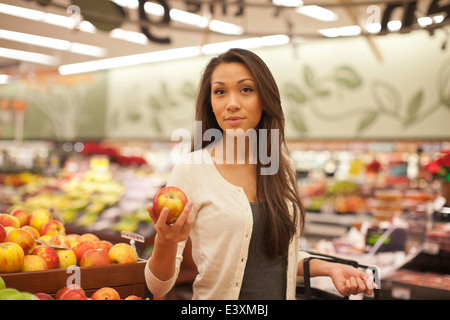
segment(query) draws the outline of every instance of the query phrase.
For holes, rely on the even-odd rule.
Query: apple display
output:
[[[4,227],[2,227],[4,226],[0,224],[0,243],[4,242],[4,241],[6,238],[6,231]]]
[[[25,255],[23,265],[21,271],[36,271],[47,270],[48,268],[46,263],[44,259],[41,257],[37,255]]]
[[[83,288],[80,286],[76,284],[71,284],[61,289],[56,292],[55,297],[56,300],[60,300],[61,296],[67,292],[71,290],[76,290],[80,292],[85,298],[86,296],[86,294]]]
[[[111,263],[111,260],[107,252],[103,249],[97,248],[99,249],[90,249],[84,252],[79,264],[81,266],[90,266],[107,265]]]
[[[22,268],[24,260],[24,252],[22,248],[17,243],[11,242],[0,243],[0,273],[19,272]]]
[[[40,293],[35,293],[34,295],[40,300],[55,300],[52,296],[46,293],[38,292]]]
[[[164,207],[167,207],[169,211],[167,218],[166,223],[171,224],[175,222],[178,217],[181,213],[184,207],[188,201],[188,199],[184,192],[180,189],[172,186],[168,186],[163,188],[158,191],[154,197],[153,202],[153,210],[158,218]]]
[[[29,232],[25,230],[21,229],[14,229],[9,232],[6,237],[5,241],[8,242],[14,242],[20,245],[23,250],[25,255],[31,253],[35,246],[35,240],[33,235]]]
[[[43,224],[43,225],[40,231],[41,236],[42,235],[52,235],[50,236],[59,235],[65,235],[65,228],[63,224],[59,221],[55,220],[50,220]]]
[[[41,236],[40,235],[39,231],[35,228],[28,225],[24,225],[26,226],[22,226],[21,229],[25,230],[31,233],[35,239],[37,239]]]
[[[72,249],[55,249],[56,252],[59,258],[59,268],[67,268],[70,266],[76,266],[77,264],[77,259],[75,254]]]
[[[44,235],[40,236],[37,240],[42,244],[50,245],[50,239],[54,236],[48,235]]]
[[[31,213],[31,217],[30,220],[29,225],[35,228],[40,232],[41,229],[44,224],[48,221],[52,219],[52,217],[50,211],[45,209],[37,209]]]
[[[112,248],[113,244],[109,241],[104,240],[100,240],[100,241],[95,242],[95,248],[99,248],[104,249],[107,253]]]
[[[71,248],[71,246],[70,242],[66,236],[62,235],[55,235],[50,238],[49,243],[51,245],[57,247],[67,248]]]
[[[93,241],[100,241],[100,240],[95,234],[89,233],[85,233],[81,235],[80,235],[77,240],[78,241],[80,242],[88,240]]]
[[[9,227],[20,228],[20,222],[18,218],[9,214],[4,213],[0,213],[0,224],[4,226],[2,227]]]
[[[143,300],[142,298],[135,295],[130,295],[123,300]]]
[[[31,214],[26,211],[22,209],[14,209],[10,214],[11,216],[15,216],[19,220],[20,224],[21,227],[29,224],[31,218]]]
[[[94,292],[91,297],[92,300],[120,300],[120,296],[118,292],[113,288],[107,287],[103,287]]]
[[[138,258],[138,256],[136,250],[131,245],[124,243],[117,243],[110,249],[108,253],[112,263],[122,264],[127,263],[133,263],[137,262]]]
[[[89,240],[84,240],[86,241],[79,242],[73,247],[72,248],[77,258],[78,263],[80,263],[82,257],[85,252],[90,249],[94,249],[95,248],[95,244],[94,242]]]
[[[59,268],[59,257],[57,253],[53,248],[43,245],[40,245],[36,246],[32,253],[33,255],[37,255],[43,258],[47,265],[48,269],[54,269]]]

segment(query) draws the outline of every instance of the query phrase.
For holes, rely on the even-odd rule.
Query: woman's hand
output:
[[[349,295],[354,294],[364,293],[369,295],[373,294],[373,289],[376,288],[376,285],[370,277],[366,273],[361,270],[348,265],[333,263],[333,265],[330,269],[330,276],[335,286],[339,293],[345,296]]]
[[[158,241],[167,245],[174,244],[186,240],[189,236],[193,223],[193,216],[191,210],[193,205],[192,201],[188,201],[185,206],[182,212],[177,219],[173,224],[167,224],[166,221],[169,211],[166,207],[162,210],[159,217],[157,217],[153,210],[153,206],[149,204],[146,208],[153,222],[154,227],[157,233]]]

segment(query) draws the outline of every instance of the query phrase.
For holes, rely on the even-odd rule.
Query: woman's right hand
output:
[[[166,222],[169,211],[165,206],[158,217],[153,210],[153,206],[149,204],[146,208],[153,222],[154,227],[157,233],[158,241],[162,242],[166,244],[175,244],[179,242],[184,241],[188,238],[194,221],[193,218],[192,210],[193,203],[189,200],[186,204],[183,210],[177,219],[173,224],[167,224]]]

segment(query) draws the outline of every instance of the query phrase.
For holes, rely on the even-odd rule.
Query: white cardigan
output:
[[[193,201],[194,224],[190,236],[192,243],[192,255],[199,273],[194,282],[193,289],[193,299],[233,300],[238,299],[245,268],[251,235],[253,222],[251,208],[243,189],[232,184],[223,178],[215,166],[209,153],[205,148],[189,154],[183,163],[176,165],[173,170],[167,185],[177,186],[184,191],[189,199]],[[175,273],[172,278],[166,281],[162,281],[155,277],[146,265],[145,271],[146,284],[154,296],[162,296],[168,293],[173,286],[178,275],[185,242],[180,242],[178,247]],[[299,259],[303,259],[298,252],[298,237],[294,237],[289,246],[288,257],[286,299],[295,299],[296,276]]]

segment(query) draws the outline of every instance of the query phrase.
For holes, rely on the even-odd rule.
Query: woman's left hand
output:
[[[376,285],[371,278],[365,272],[361,270],[348,265],[340,264],[336,264],[331,268],[329,276],[332,278],[333,283],[340,294],[347,296],[354,294],[364,293],[369,295],[373,294],[373,288],[376,288]]]

